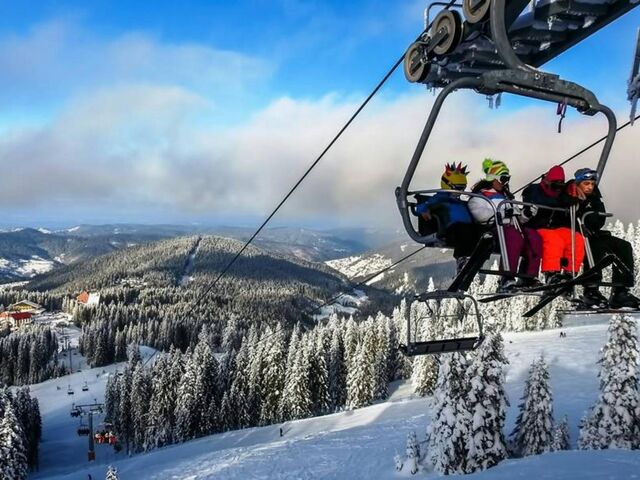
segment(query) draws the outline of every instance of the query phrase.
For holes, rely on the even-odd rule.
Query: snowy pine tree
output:
[[[360,408],[364,406],[370,405],[373,399],[374,374],[375,348],[375,333],[369,328],[368,328],[362,341],[358,345],[355,357],[351,362],[347,377],[347,406],[351,409]]]
[[[543,356],[532,364],[525,386],[522,402],[519,406],[520,411],[513,433],[515,450],[520,456],[536,455],[550,450],[553,437],[553,403],[549,380],[549,375],[545,360]]]
[[[638,364],[639,355],[636,322],[631,316],[614,315],[609,322],[607,342],[601,352],[599,363],[600,394],[588,417],[583,421],[579,441],[579,448],[585,449],[625,448],[627,449],[640,447],[639,430],[639,407]]]
[[[560,423],[555,426],[553,433],[553,439],[551,449],[553,451],[570,450],[570,438],[568,421],[568,417],[565,415]]]
[[[438,370],[439,366],[435,356],[429,355],[424,355],[415,357],[412,371],[411,380],[414,392],[420,396],[424,396],[432,394],[438,379]],[[425,321],[421,325],[422,332],[420,337],[424,339],[428,338],[429,332],[429,323]]]
[[[467,400],[466,363],[465,358],[460,352],[441,356],[441,361],[438,378],[438,382],[435,389],[432,404],[432,420],[427,429],[428,453],[427,452],[429,462],[437,472],[445,475],[465,472],[466,468],[467,448],[467,440],[470,424],[470,413],[467,407]]]
[[[329,387],[330,409],[334,411],[344,406],[346,402],[346,370],[344,360],[344,347],[342,339],[342,325],[334,327],[331,334],[331,343],[329,355]]]
[[[119,478],[116,467],[110,466],[109,466],[107,471],[106,474],[105,480],[119,480]]]
[[[469,385],[468,400],[468,407],[472,417],[467,443],[468,452],[466,462],[466,472],[473,472],[490,468],[506,458],[508,454],[504,430],[508,401],[504,387],[504,367],[508,361],[504,355],[501,334],[489,334],[481,345],[474,353],[472,361],[467,371]]]
[[[409,470],[412,475],[418,472],[419,467],[420,455],[419,446],[416,435],[414,431],[413,431],[408,434],[407,438],[406,455],[406,460],[404,463],[408,466]]]
[[[19,480],[26,480],[28,475],[27,445],[25,445],[24,434],[17,418],[10,398],[7,394],[0,390],[0,411],[3,413],[0,417],[0,478],[4,479]]]

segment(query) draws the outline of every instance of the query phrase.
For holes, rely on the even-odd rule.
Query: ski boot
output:
[[[552,284],[561,283],[569,280],[573,277],[571,275],[563,272],[545,272],[545,284],[548,285]]]
[[[518,282],[517,287],[520,289],[535,288],[540,287],[543,285],[541,281],[537,278],[521,278]]]
[[[503,278],[500,282],[498,287],[497,289],[497,293],[508,293],[512,292],[516,290],[518,286],[518,282],[514,279],[510,278]]]
[[[629,292],[629,289],[625,287],[615,287],[612,291],[609,301],[609,307],[612,309],[631,309],[638,310],[640,306],[640,300]]]
[[[583,294],[578,300],[578,306],[588,309],[606,308],[608,305],[608,301],[606,297],[600,292],[597,286],[585,286],[583,289]]]

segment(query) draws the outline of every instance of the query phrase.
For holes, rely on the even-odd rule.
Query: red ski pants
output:
[[[562,270],[561,263],[561,259],[565,258],[568,263],[566,270],[570,272],[577,272],[581,267],[584,257],[584,238],[580,233],[576,232],[575,237],[575,257],[572,264],[571,259],[572,255],[571,242],[571,229],[566,227],[562,227],[555,229],[539,229],[538,232],[542,238],[543,245],[541,271],[544,272],[558,272]]]

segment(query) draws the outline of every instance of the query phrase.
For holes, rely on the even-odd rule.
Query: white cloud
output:
[[[44,128],[13,132],[0,139],[0,157],[11,181],[4,182],[0,199],[5,208],[44,205],[59,203],[94,205],[97,210],[103,205],[159,205],[188,214],[198,213],[251,215],[268,213],[320,152],[354,110],[357,103],[332,96],[304,101],[281,97],[241,126],[222,130],[207,128],[196,118],[210,106],[206,100],[181,88],[138,85],[103,89],[76,102]],[[401,181],[434,97],[421,93],[375,103],[350,128],[289,201],[279,218],[336,217],[373,225],[399,225],[393,191]],[[418,189],[438,186],[443,162],[460,161],[470,164],[470,181],[480,179],[480,163],[486,155],[507,161],[517,186],[604,134],[604,121],[572,115],[565,120],[562,136],[556,133],[556,116],[547,108],[534,107],[517,111],[487,109],[479,96],[460,94],[446,104],[412,186]],[[639,161],[634,131],[629,129],[619,134],[602,187],[608,206],[628,220],[640,217],[634,197],[640,174],[633,166]],[[568,174],[583,165],[596,165],[594,153],[569,164]]]

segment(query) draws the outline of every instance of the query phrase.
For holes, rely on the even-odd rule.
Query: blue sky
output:
[[[251,223],[266,213],[422,28],[423,1],[384,1],[155,1],[43,1],[3,2],[0,27],[0,152],[10,173],[11,184],[0,190],[0,201],[5,223],[29,224],[132,221],[229,222]],[[339,147],[323,173],[319,172],[284,215],[283,220],[312,223],[317,219],[350,222],[381,202],[391,225],[395,225],[392,192],[409,158],[431,97],[418,86],[407,84],[399,70],[349,138]],[[544,68],[583,83],[624,116],[627,112],[624,94],[636,29],[640,26],[640,9],[635,10]],[[493,121],[511,124],[508,116],[539,115],[538,107],[509,99]],[[454,104],[453,124],[467,125],[459,116],[474,108],[461,101]],[[589,143],[579,136],[574,142],[558,141],[569,148]],[[452,143],[456,134],[469,136],[461,127],[449,132]],[[441,155],[460,155],[446,145]],[[586,137],[593,131],[576,120]],[[485,151],[502,147],[474,144]]]

